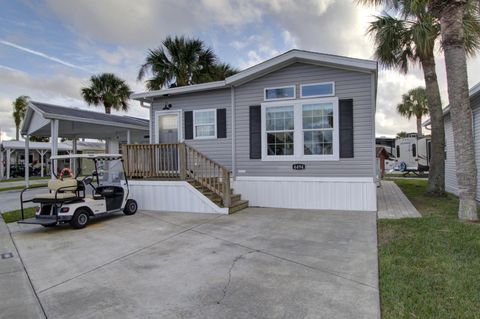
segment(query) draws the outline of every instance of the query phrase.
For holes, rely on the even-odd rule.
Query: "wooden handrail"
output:
[[[231,203],[230,172],[227,168],[198,151],[192,147],[183,143],[171,143],[169,144],[133,144],[123,145],[122,149],[125,168],[126,173],[129,178],[163,178],[181,180],[192,180],[199,184],[204,188],[221,197],[224,206],[229,207]]]

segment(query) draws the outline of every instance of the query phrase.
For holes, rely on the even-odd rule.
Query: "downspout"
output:
[[[236,132],[235,125],[235,89],[233,85],[231,88],[231,118],[232,122],[231,127],[232,150],[232,178],[235,179],[236,175],[236,142],[235,135],[236,137],[235,130]]]

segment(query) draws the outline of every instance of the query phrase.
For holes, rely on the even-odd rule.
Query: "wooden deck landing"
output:
[[[421,215],[416,209],[397,185],[392,181],[381,181],[381,187],[377,188],[378,212],[378,219],[391,219],[410,218],[421,217]]]

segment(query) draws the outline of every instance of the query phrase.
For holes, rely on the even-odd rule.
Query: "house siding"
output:
[[[248,82],[235,88],[235,94],[236,142],[235,147],[237,176],[286,176],[343,177],[374,177],[375,154],[374,149],[374,107],[372,74],[352,71],[329,67],[300,63],[295,63],[291,65],[257,79]],[[303,161],[299,160],[289,161],[263,161],[259,159],[250,159],[249,153],[250,149],[249,132],[249,106],[254,105],[260,105],[264,100],[264,88],[282,86],[295,85],[297,98],[300,98],[300,84],[327,82],[335,81],[335,95],[340,99],[353,99],[354,115],[354,157],[330,161]],[[306,166],[305,170],[296,171],[292,169],[292,163],[302,163]]]
[[[206,109],[226,109],[226,138],[194,140],[185,140],[186,144],[190,145],[213,160],[232,170],[232,159],[231,102],[231,96],[230,89],[222,89],[216,90],[192,93],[155,99],[152,106],[153,112],[151,119],[152,132],[151,133],[153,143],[155,140],[155,135],[157,131],[155,117],[155,112],[163,109],[165,103],[172,104],[171,110],[182,110],[182,132],[185,132],[183,112]]]
[[[456,174],[456,167],[454,145],[453,131],[450,113],[444,117],[445,128],[446,148],[445,175],[445,183],[446,191],[458,195],[458,186]],[[477,168],[477,176],[480,176],[480,103],[480,95],[477,95],[470,99],[471,105],[473,112],[473,124],[472,124],[474,139],[475,153]],[[476,199],[480,201],[480,178],[477,178],[477,192]]]

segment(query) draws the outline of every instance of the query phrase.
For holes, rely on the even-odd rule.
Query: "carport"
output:
[[[143,143],[148,142],[149,136],[149,120],[135,117],[107,114],[70,107],[49,104],[31,101],[28,106],[25,118],[22,125],[21,132],[25,139],[25,167],[29,167],[28,156],[30,147],[29,142],[30,136],[49,137],[51,142],[51,156],[58,155],[58,138],[64,138],[72,140],[72,145],[73,153],[77,154],[77,139],[94,139],[106,141],[106,152],[111,153],[119,153],[119,144],[126,144]],[[25,170],[25,180],[27,187],[29,183],[29,177],[28,170]],[[55,170],[56,163],[52,163],[52,177]]]

